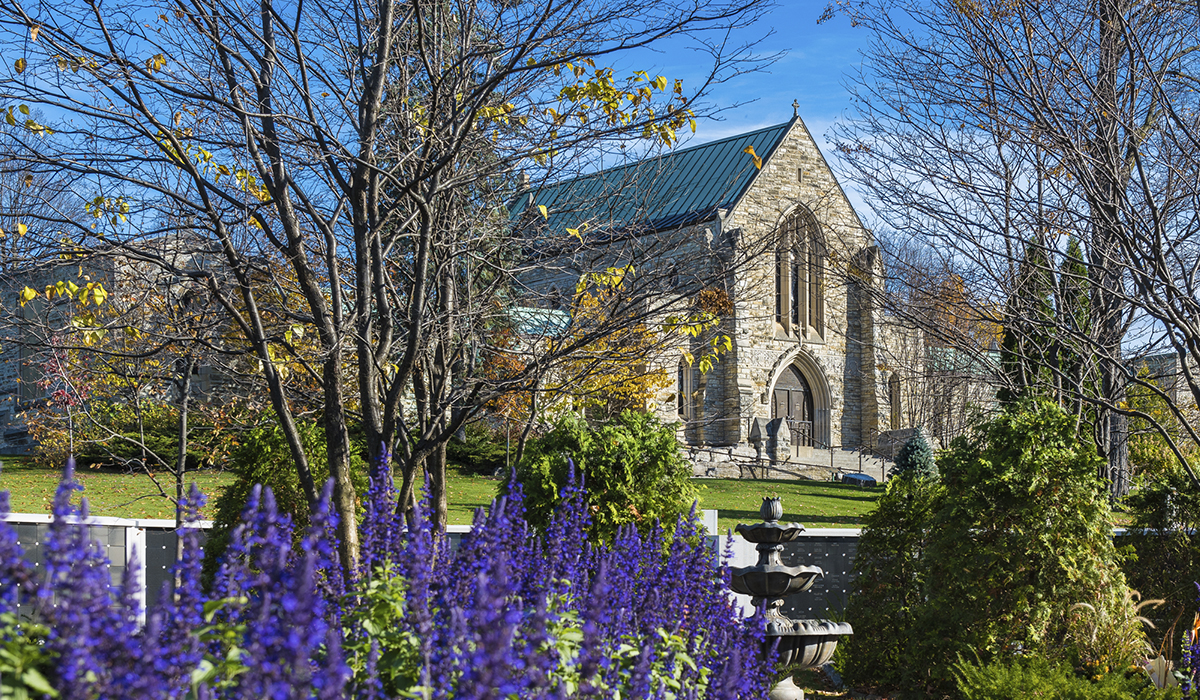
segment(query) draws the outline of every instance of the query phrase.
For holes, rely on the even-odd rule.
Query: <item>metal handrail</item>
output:
[[[800,421],[789,418],[785,418],[790,432],[792,436],[792,444],[801,446],[812,447],[815,440],[812,421]],[[803,440],[797,441],[797,435],[802,436]]]

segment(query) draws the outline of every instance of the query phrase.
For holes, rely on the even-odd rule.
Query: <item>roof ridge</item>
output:
[[[793,120],[764,127],[750,131],[736,134],[692,146],[688,146],[684,148],[670,152],[671,154],[682,153],[691,150],[717,145],[729,141],[741,139],[761,133],[789,126]]]

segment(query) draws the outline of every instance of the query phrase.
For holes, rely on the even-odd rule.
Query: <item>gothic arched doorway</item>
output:
[[[813,426],[814,410],[813,395],[808,382],[796,366],[791,365],[784,369],[776,382],[772,397],[772,419],[783,418],[787,421],[793,447],[813,447]]]

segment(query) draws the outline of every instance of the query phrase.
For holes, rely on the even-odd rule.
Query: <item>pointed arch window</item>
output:
[[[824,308],[826,244],[815,217],[805,208],[788,216],[782,224],[775,253],[775,319],[777,330],[788,336],[823,341],[825,335]]]

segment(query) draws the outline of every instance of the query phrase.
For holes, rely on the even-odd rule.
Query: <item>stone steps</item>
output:
[[[751,478],[765,476],[769,478],[814,478],[824,480],[829,478],[831,470],[836,473],[857,473],[861,470],[882,483],[888,470],[891,466],[891,461],[868,454],[861,454],[852,450],[833,450],[832,459],[829,450],[810,449],[802,456],[794,456],[788,462],[772,465],[756,463],[752,458],[744,455],[722,454],[718,452],[699,451],[691,455],[695,475],[700,477]]]

